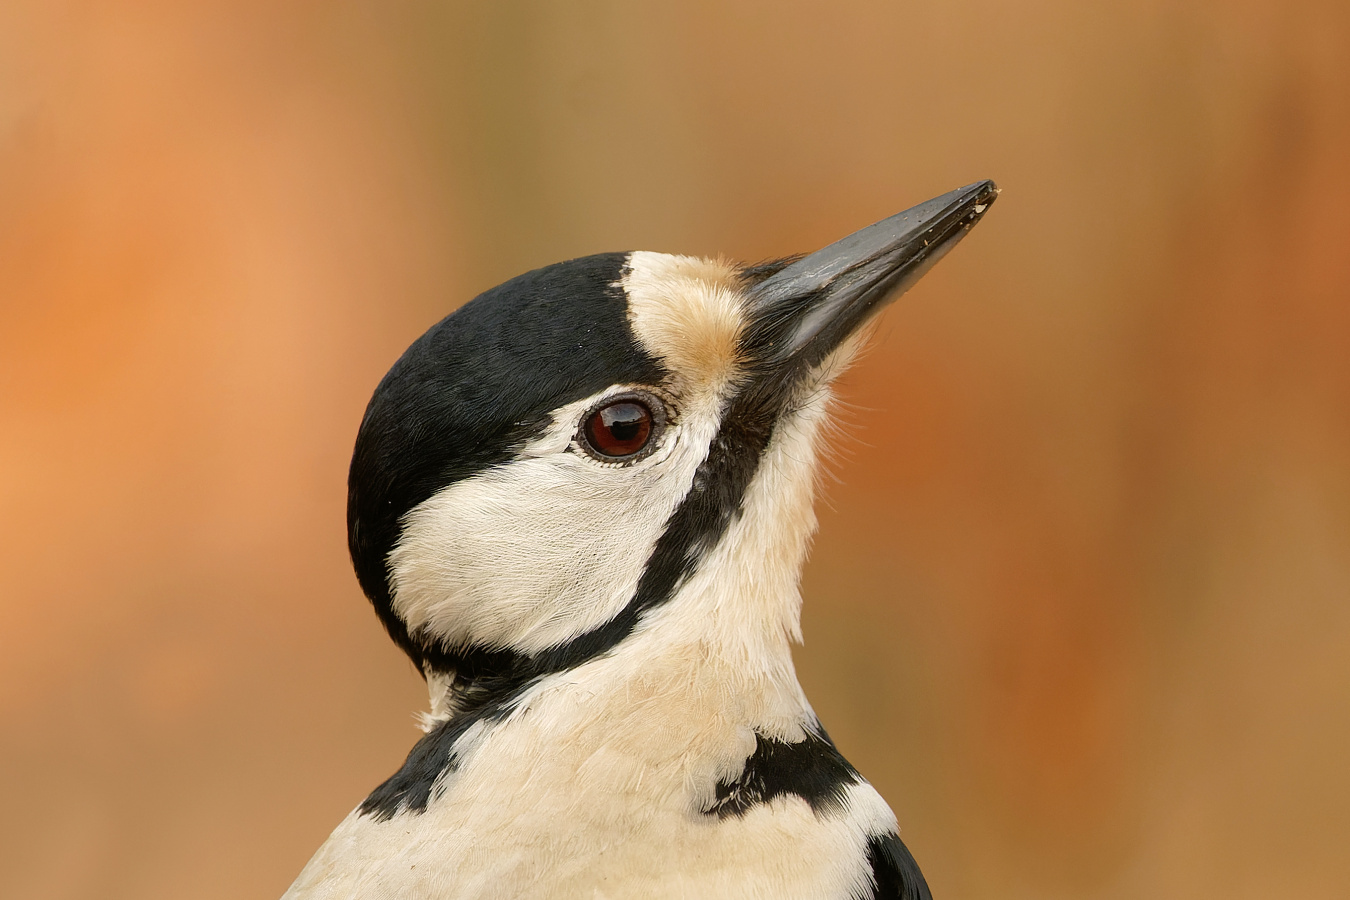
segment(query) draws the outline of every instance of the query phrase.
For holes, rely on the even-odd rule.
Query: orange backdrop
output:
[[[366,609],[344,554],[345,467],[360,413],[379,376],[421,330],[478,291],[525,269],[582,253],[636,248],[759,259],[813,248],[913,203],[985,176],[1005,188],[998,206],[960,248],[886,317],[873,350],[844,380],[845,424],[808,573],[801,676],[832,736],[891,802],[938,898],[1344,898],[1350,890],[1350,95],[1350,6],[1342,0],[1137,2],[593,2],[12,0],[0,8],[0,894],[7,898],[262,898],[278,896],[338,819],[403,760],[423,686]]]

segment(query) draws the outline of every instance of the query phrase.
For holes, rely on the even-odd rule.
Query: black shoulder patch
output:
[[[400,812],[424,812],[429,804],[438,779],[458,768],[453,746],[464,730],[452,726],[460,723],[444,722],[418,740],[400,769],[382,783],[360,804],[360,815],[372,817],[379,821],[387,821]]]
[[[358,579],[393,639],[421,666],[425,655],[392,611],[385,560],[399,537],[400,520],[408,511],[451,483],[507,461],[518,447],[547,424],[549,411],[620,382],[659,383],[665,372],[646,354],[630,330],[626,300],[619,285],[629,255],[613,252],[564,262],[521,275],[485,292],[428,330],[395,363],[374,393],[360,427],[349,473],[348,522],[349,546]]]
[[[844,792],[849,786],[861,781],[859,774],[838,751],[823,730],[816,732],[808,729],[806,739],[792,744],[756,733],[756,749],[746,760],[741,773],[732,781],[719,781],[715,788],[715,802],[703,813],[724,818],[743,815],[756,805],[766,803],[783,794],[796,795],[806,800],[817,815],[835,814],[843,811]]]
[[[872,875],[873,886],[870,893],[859,900],[933,900],[925,879],[912,855],[897,835],[892,833],[873,837],[868,842],[867,857]]]
[[[436,726],[415,744],[401,768],[372,792],[359,806],[359,813],[385,822],[401,812],[421,813],[426,811],[440,778],[453,772],[459,767],[456,744],[469,728],[480,722],[500,720],[509,710],[511,697],[498,701],[485,703],[472,710]]]

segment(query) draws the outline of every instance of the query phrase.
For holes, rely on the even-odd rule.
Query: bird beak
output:
[[[994,201],[999,191],[994,182],[986,180],[955,190],[876,223],[786,266],[750,289],[751,323],[745,344],[751,355],[775,369],[802,370],[812,368],[891,301],[897,298],[961,240]]]

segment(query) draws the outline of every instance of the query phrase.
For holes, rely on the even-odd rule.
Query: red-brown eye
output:
[[[660,423],[651,406],[643,397],[622,397],[613,400],[590,413],[583,423],[580,436],[587,448],[596,456],[603,459],[625,460],[636,456],[650,445]]]

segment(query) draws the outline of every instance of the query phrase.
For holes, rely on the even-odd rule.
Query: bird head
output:
[[[876,315],[962,238],[995,199],[996,186],[985,180],[890,217],[805,257],[756,266],[646,252],[604,254],[567,261],[526,273],[484,293],[433,326],[406,351],[376,389],[359,430],[349,479],[349,545],[359,580],[390,634],[425,673],[504,688],[584,663],[653,628],[672,629],[672,638],[717,645],[752,662],[757,642],[781,642],[797,636],[798,577],[815,521],[811,510],[820,429],[827,420],[830,383],[855,352]]]

